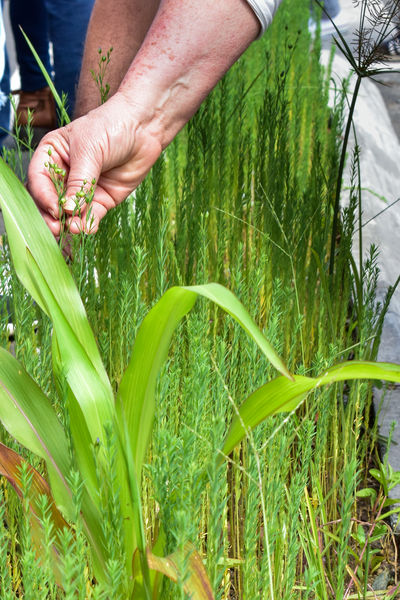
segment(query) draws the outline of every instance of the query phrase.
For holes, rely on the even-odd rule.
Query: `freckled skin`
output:
[[[28,186],[52,232],[58,236],[60,229],[59,221],[51,215],[58,215],[58,203],[56,194],[44,165],[48,157],[48,148],[52,147],[52,157],[67,174],[67,198],[74,199],[84,180],[97,182],[91,212],[90,232],[96,231],[100,220],[108,210],[120,203],[144,178],[162,151],[196,111],[209,92],[259,33],[259,22],[245,0],[119,0],[97,0],[89,27],[77,97],[76,119],[69,125],[45,136],[31,160],[28,176]],[[107,50],[112,46],[113,50],[110,68],[107,74],[111,97],[103,106],[99,106],[99,95],[89,70],[97,71],[98,47]],[[84,213],[81,220],[70,216],[71,233],[88,230]],[[74,201],[66,203],[65,212],[71,214]]]

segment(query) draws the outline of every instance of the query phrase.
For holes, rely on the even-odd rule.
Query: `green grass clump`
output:
[[[343,99],[334,110],[328,107],[329,76],[319,64],[319,40],[311,42],[308,30],[308,2],[286,1],[266,37],[255,44],[221,82],[130,199],[104,219],[97,235],[76,243],[72,268],[112,384],[116,390],[129,360],[137,330],[147,311],[169,286],[217,281],[233,290],[294,373],[316,375],[343,358],[374,359],[381,322],[375,301],[376,257],[374,250],[362,270],[363,282],[355,281],[350,259],[358,197],[353,189],[340,226],[340,237],[334,245],[335,272],[329,273],[335,188],[339,165]],[[375,428],[369,429],[371,390],[367,384],[339,384],[311,393],[296,412],[274,416],[259,426],[222,465],[217,454],[227,423],[248,394],[275,374],[241,330],[201,300],[179,329],[158,386],[156,419],[143,481],[143,508],[148,540],[157,537],[159,517],[164,524],[165,554],[191,541],[202,551],[216,599],[343,599],[346,591],[359,594],[371,573],[364,573],[361,559],[362,544],[354,538],[358,486],[362,483],[375,442]],[[29,521],[21,516],[10,486],[0,482],[0,598],[124,598],[124,561],[118,541],[121,528],[111,434],[107,448],[109,473],[102,473],[103,531],[109,543],[108,584],[95,585],[81,530],[65,531],[62,581],[65,591],[55,588],[47,554],[40,568],[29,541]],[[51,378],[51,328],[48,320],[32,302],[14,275],[5,243],[1,267],[2,296],[8,297],[15,334],[15,354],[53,401],[64,424],[69,416]],[[182,580],[178,588],[165,581],[163,599],[185,598]],[[8,345],[6,312],[2,302],[0,335],[3,347]],[[52,535],[44,504],[41,519],[49,540]],[[75,476],[76,510],[79,515],[80,481]],[[206,487],[201,474],[208,463]],[[1,440],[13,444],[3,429]]]

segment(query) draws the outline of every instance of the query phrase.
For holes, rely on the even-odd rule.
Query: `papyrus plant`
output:
[[[116,442],[115,460],[123,527],[123,540],[129,597],[150,600],[159,597],[159,578],[155,577],[156,571],[183,583],[186,592],[193,600],[212,599],[213,594],[200,556],[189,543],[168,557],[159,556],[146,538],[142,516],[140,483],[154,418],[156,380],[167,355],[172,335],[178,324],[194,305],[199,295],[211,300],[232,316],[245,330],[281,375],[250,395],[242,404],[221,444],[221,461],[263,419],[278,412],[294,410],[309,392],[323,384],[361,377],[400,382],[399,365],[353,362],[340,364],[316,378],[292,375],[238,300],[231,292],[217,284],[189,287],[171,288],[149,312],[138,331],[131,358],[118,390],[114,395],[76,286],[59,249],[28,193],[7,166],[0,162],[0,199],[11,252],[17,274],[32,297],[50,318],[53,325],[52,349],[54,378],[66,404],[70,431],[65,431],[50,401],[16,359],[4,349],[0,349],[0,418],[4,426],[15,439],[46,462],[48,484],[37,471],[32,470],[31,509],[33,522],[37,523],[32,536],[40,553],[40,519],[36,519],[38,501],[43,495],[47,496],[54,525],[54,573],[59,572],[57,543],[62,529],[72,523],[76,515],[70,476],[72,469],[78,469],[82,483],[81,526],[87,539],[96,578],[101,581],[107,577],[107,546],[102,525],[99,473],[108,471],[102,465],[106,459],[104,450],[108,432],[112,429]],[[21,496],[21,457],[2,444],[0,451],[0,471]],[[178,571],[183,561],[186,565],[185,577]]]

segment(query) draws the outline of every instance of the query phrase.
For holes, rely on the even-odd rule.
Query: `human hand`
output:
[[[28,188],[36,202],[49,228],[56,237],[60,235],[61,228],[59,198],[52,179],[49,162],[57,164],[60,169],[65,170],[66,192],[61,211],[66,215],[66,225],[71,233],[94,233],[97,229],[100,221],[110,209],[122,202],[142,181],[161,153],[162,147],[155,134],[150,134],[142,124],[135,120],[133,107],[121,94],[116,94],[103,105],[64,127],[49,133],[42,140],[32,158],[28,172]],[[88,192],[94,181],[92,200],[88,206],[82,196],[81,192]]]

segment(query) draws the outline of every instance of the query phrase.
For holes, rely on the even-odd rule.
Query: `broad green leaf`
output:
[[[154,570],[166,576],[175,582],[184,577],[183,587],[186,594],[193,600],[213,600],[214,596],[212,590],[207,574],[200,555],[190,543],[185,545],[184,551],[178,551],[165,557],[160,557],[155,555],[149,550],[147,550],[147,558],[150,569]],[[186,563],[186,573],[180,573],[182,563]]]
[[[26,257],[27,248],[36,262],[43,276],[51,287],[55,299],[62,309],[66,319],[77,336],[84,342],[86,351],[90,359],[101,375],[104,370],[91,328],[87,320],[84,308],[76,286],[54,238],[46,225],[29,193],[8,166],[1,159],[0,164],[0,200],[10,245],[13,253],[13,259],[23,284],[30,292],[31,280],[31,275]]]
[[[233,317],[257,344],[266,357],[279,373],[292,380],[292,376],[284,362],[271,345],[251,317],[243,305],[231,291],[219,284],[214,283],[204,285],[185,287],[184,289],[209,299]]]
[[[94,442],[98,439],[103,439],[103,424],[113,420],[113,397],[109,382],[105,386],[97,372],[88,358],[84,348],[84,341],[79,340],[72,330],[62,310],[55,300],[51,289],[42,275],[28,249],[27,251],[27,262],[36,280],[40,285],[40,289],[45,299],[52,319],[56,334],[56,339],[62,339],[62,347],[58,346],[59,351],[53,362],[58,363],[57,370],[63,374],[78,402],[81,408],[93,441]]]
[[[98,490],[98,486],[93,449],[93,444],[86,420],[79,404],[69,385],[65,381],[65,375],[62,371],[62,363],[56,335],[53,334],[52,341],[52,354],[54,379],[59,397],[63,399],[68,412],[69,426],[75,452],[75,458],[83,480],[90,494],[96,505],[99,503]]]
[[[58,419],[50,402],[30,376],[26,372],[17,360],[5,350],[0,347],[0,420],[9,433],[20,443],[45,461],[49,477],[52,494],[57,505],[67,519],[72,520],[74,516],[74,507],[72,495],[68,481],[72,469],[68,444],[64,431]],[[94,560],[99,571],[104,570],[105,561],[104,554],[104,540],[101,528],[101,516],[85,489],[83,495],[82,517],[84,529],[92,548]]]
[[[51,317],[57,337],[63,340],[60,356],[62,363],[60,367],[85,416],[93,441],[102,436],[102,424],[113,419],[113,394],[98,349],[76,286],[57,245],[29,194],[4,162],[0,160],[0,200],[12,256],[17,273],[25,287],[46,313]]]
[[[168,290],[146,316],[137,334],[131,359],[120,385],[117,405],[121,430],[125,418],[128,425],[138,478],[147,448],[153,422],[155,407],[155,386],[160,369],[166,358],[171,338],[181,319],[190,311],[199,295],[211,300],[231,315],[245,330],[257,344],[265,355],[279,371],[290,377],[290,373],[237,298],[229,290],[218,284],[208,284],[203,286],[187,287],[174,287]]]
[[[70,489],[66,479],[70,475],[71,467],[69,456],[68,443],[63,429],[50,402],[37,385],[13,356],[5,350],[0,347],[0,420],[9,433],[21,444],[40,457],[45,460],[52,489],[58,505],[63,511],[67,518],[71,518],[73,513],[73,507]]]
[[[196,294],[186,291],[182,288],[174,287],[167,291],[146,316],[139,329],[134,345],[131,359],[120,384],[117,397],[116,408],[119,414],[120,430],[124,436],[124,421],[126,421],[132,446],[132,451],[137,474],[140,478],[141,468],[148,444],[154,417],[155,405],[155,388],[158,374],[162,365],[166,358],[171,338],[179,322],[192,308],[196,300]]]
[[[246,436],[248,431],[252,429],[269,416],[282,412],[287,412],[295,409],[307,393],[322,386],[341,381],[355,379],[367,379],[384,380],[394,382],[400,382],[400,365],[389,363],[376,363],[364,361],[351,361],[341,363],[329,369],[319,377],[313,378],[295,375],[293,382],[283,377],[279,377],[269,382],[257,390],[246,399],[240,407],[238,413],[234,417],[222,450],[223,455],[229,455],[237,444]]]

